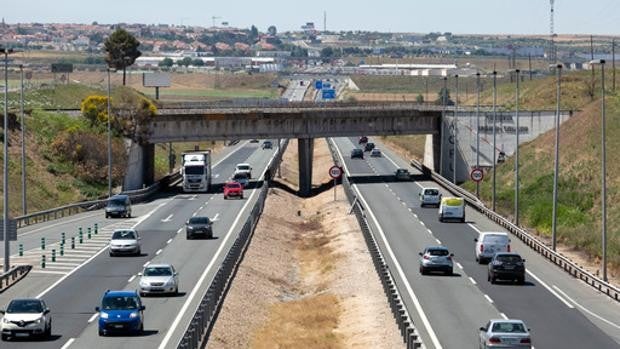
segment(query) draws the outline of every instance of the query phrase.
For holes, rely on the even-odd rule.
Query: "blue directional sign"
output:
[[[322,92],[322,98],[325,100],[335,99],[336,97],[336,93],[335,89],[323,89]]]
[[[322,88],[324,89],[328,89],[331,88],[331,83],[327,82],[325,82],[322,84]]]
[[[322,81],[323,80],[316,80],[315,83],[315,89],[320,90],[321,90],[323,86]]]

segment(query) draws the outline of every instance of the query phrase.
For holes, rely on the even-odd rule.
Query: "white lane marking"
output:
[[[171,214],[166,218],[161,220],[161,222],[169,222],[173,216],[173,214]]]
[[[401,202],[403,206],[406,206],[406,203],[403,201]],[[399,198],[399,200],[400,200],[400,199]]]
[[[69,273],[65,272],[48,270],[41,270],[35,269],[33,270],[32,270],[28,273],[32,273],[49,274],[62,275],[66,275]]]
[[[553,288],[559,292],[566,298],[576,305],[579,308],[594,317],[618,329],[620,329],[620,325],[614,323],[596,314],[578,303],[555,285],[553,285]]]
[[[214,222],[219,220],[219,215],[221,214],[217,213],[213,218],[212,221]]]
[[[166,243],[169,244],[174,240],[171,238],[169,240],[168,239]]]
[[[136,277],[136,275],[134,275],[130,277],[128,281],[128,283],[131,283]]]
[[[200,210],[198,211],[203,210],[204,206],[201,206],[199,209]]]
[[[413,216],[417,219],[418,219],[418,215],[414,213]]]
[[[413,213],[413,212],[412,208],[408,208],[409,212]]]
[[[431,235],[433,234],[432,230],[428,229],[427,228],[427,232]]]
[[[507,320],[508,318],[504,313],[500,313],[500,315],[503,319]]]
[[[180,228],[177,230],[177,234],[181,233],[183,229],[184,228]]]
[[[212,178],[218,178],[220,175],[221,174],[213,174]]]
[[[426,227],[425,223],[424,222],[420,220],[419,222],[422,226]]]
[[[60,348],[63,349],[67,349],[75,340],[75,338],[71,338]]]
[[[159,255],[162,251],[162,249],[160,249],[156,251],[156,255]]]
[[[529,270],[526,269],[527,274],[528,274],[532,277],[540,284],[556,297],[568,307],[572,309],[575,307],[563,298],[556,292],[543,281],[534,274]]]
[[[197,214],[197,212],[194,212],[192,215],[192,217],[195,217]]]
[[[440,240],[436,238],[436,242],[440,245],[442,244]]]
[[[148,261],[147,262],[143,264],[143,267],[149,266],[148,265],[152,262]]]
[[[196,200],[197,196],[197,194],[195,194],[187,200],[191,201]]]
[[[478,284],[477,283],[472,277],[468,277],[469,281],[474,285]],[[461,267],[460,267],[461,269],[463,268]]]
[[[492,304],[494,303],[492,299],[486,294],[484,294],[484,296],[487,300],[488,302]]]
[[[463,269],[463,267],[458,261],[456,264],[459,269]]]
[[[481,229],[480,231],[475,225],[471,223],[467,223],[467,225],[471,227],[473,229],[479,233],[481,233]]]
[[[91,323],[98,317],[99,313],[97,313],[99,312],[95,313],[90,317],[92,318],[89,318],[88,323]]]
[[[231,236],[233,232],[250,203],[252,202],[252,198],[258,193],[258,190],[253,190],[250,196],[240,211],[221,244],[208,265],[204,270],[203,273],[175,318],[168,330],[165,336],[158,347],[158,349],[165,349],[171,339],[174,332],[178,326],[182,318],[188,309],[190,304],[194,299],[207,276],[215,264],[216,261],[226,245],[226,243]],[[259,178],[263,178],[266,171],[273,160],[273,157],[259,177]]]

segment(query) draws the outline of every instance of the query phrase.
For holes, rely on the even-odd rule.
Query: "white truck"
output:
[[[211,166],[211,150],[203,150],[201,151],[196,151],[184,152],[181,156],[181,173],[183,180],[183,192],[206,192],[210,189],[212,173]]]

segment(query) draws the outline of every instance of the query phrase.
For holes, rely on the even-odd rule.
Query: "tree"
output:
[[[182,66],[183,66],[187,67],[193,63],[192,58],[188,57],[184,57],[183,59],[177,61],[177,65]]]
[[[416,101],[419,105],[420,104],[424,103],[424,97],[420,94],[419,93],[416,97]]]
[[[277,34],[277,30],[276,26],[272,25],[270,26],[269,26],[268,30],[267,30],[269,34],[269,35],[274,36],[278,35]]]
[[[173,66],[174,62],[171,58],[167,57],[160,61],[158,65],[160,67],[164,67],[169,68]]]
[[[253,41],[257,39],[259,35],[259,34],[258,30],[256,26],[252,25],[250,31],[250,37]]]
[[[141,52],[138,49],[140,42],[131,34],[122,28],[118,28],[105,41],[104,46],[107,53],[106,62],[110,68],[121,69],[123,70],[123,85],[126,85],[126,67],[133,65],[136,59],[141,56]]]
[[[204,61],[202,59],[198,58],[197,58],[193,60],[192,63],[193,66],[198,66],[196,67],[204,66]]]
[[[450,95],[449,89],[444,88],[442,87],[438,94],[438,98],[435,103],[437,105],[443,105],[443,99],[445,95],[446,101],[446,105],[454,105],[454,102],[451,100]]]

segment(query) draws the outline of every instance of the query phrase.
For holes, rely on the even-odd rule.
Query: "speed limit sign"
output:
[[[484,173],[482,169],[478,168],[475,168],[471,171],[470,176],[470,177],[473,181],[478,182],[482,181],[482,180],[484,177]]]
[[[329,170],[329,174],[331,178],[336,179],[340,178],[342,175],[342,170],[339,166],[333,165]]]

